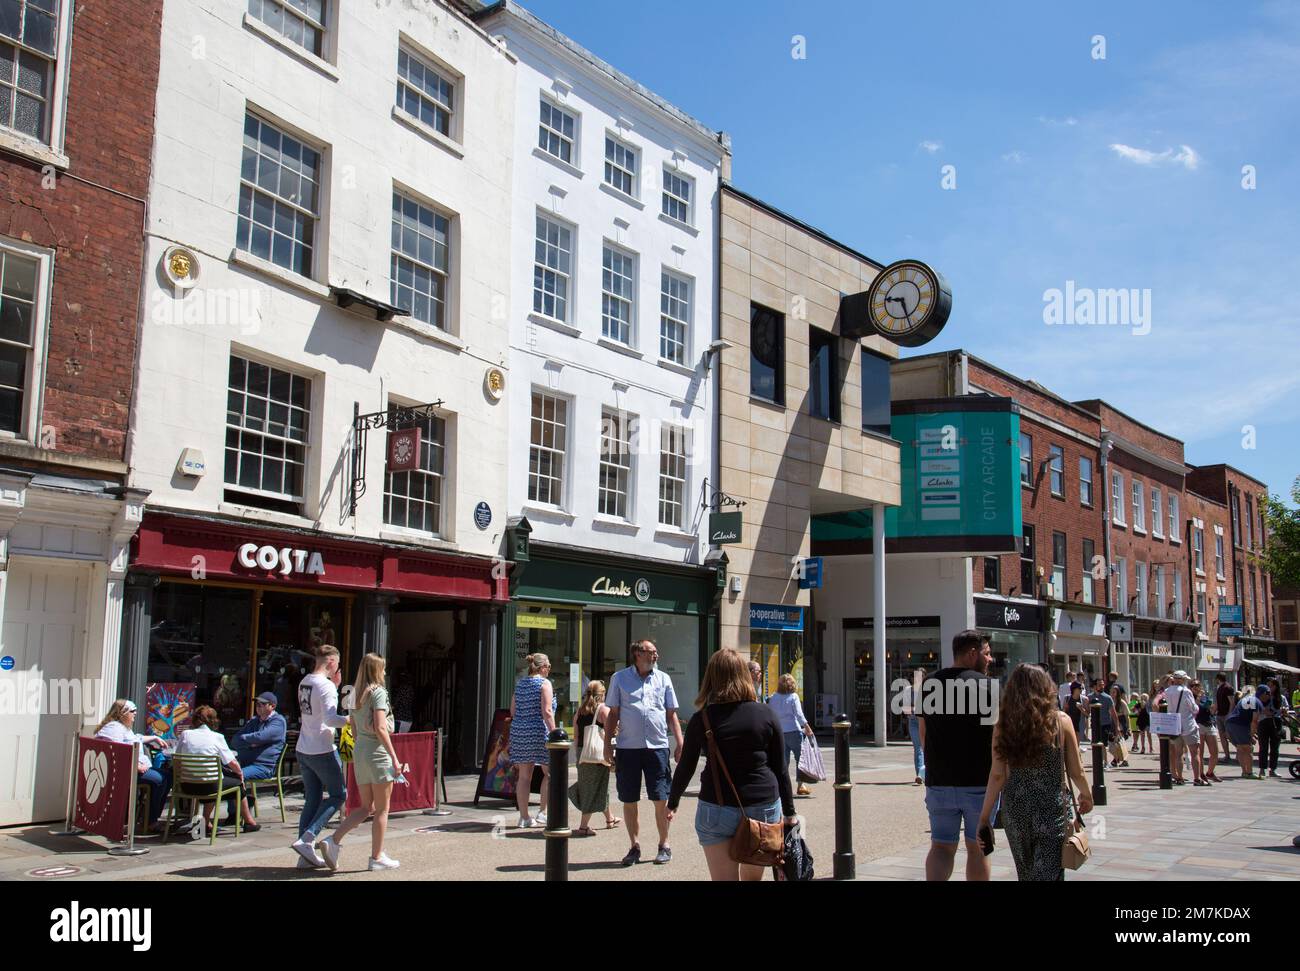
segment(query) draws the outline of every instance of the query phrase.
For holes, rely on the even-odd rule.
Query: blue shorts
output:
[[[701,846],[729,843],[734,836],[741,820],[741,809],[734,807],[722,806],[698,799],[695,820],[695,830]],[[778,823],[783,819],[780,799],[767,806],[757,805],[744,807],[744,815],[752,819],[769,823]]]
[[[621,803],[637,803],[641,797],[641,782],[643,777],[648,798],[652,801],[666,801],[670,795],[671,775],[669,768],[669,754],[667,749],[616,749],[615,758],[616,792]]]
[[[926,789],[925,803],[929,817],[932,841],[941,844],[957,845],[964,821],[965,839],[977,842],[980,817],[986,793],[986,787],[967,787],[931,786]]]

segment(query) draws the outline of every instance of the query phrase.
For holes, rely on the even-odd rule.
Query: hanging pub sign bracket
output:
[[[711,490],[709,481],[706,477],[702,484],[702,496],[700,505],[716,511],[729,506],[739,508],[747,504],[745,500],[740,500],[733,498],[719,490]]]
[[[368,430],[384,428],[389,431],[403,430],[436,416],[437,409],[442,407],[444,401],[440,400],[431,403],[409,406],[393,406],[386,410],[367,414],[359,414],[359,404],[354,402],[352,473],[349,514],[355,517],[357,502],[366,493],[365,462],[367,436]],[[415,459],[417,466],[420,447],[418,433],[414,441]]]

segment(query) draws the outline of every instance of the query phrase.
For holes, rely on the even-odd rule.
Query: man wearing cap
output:
[[[1179,736],[1170,740],[1170,766],[1174,785],[1184,785],[1182,758],[1185,746],[1189,754],[1196,786],[1211,785],[1203,778],[1200,754],[1200,734],[1195,718],[1199,705],[1187,684],[1190,677],[1186,671],[1178,670],[1171,674],[1172,684],[1163,693],[1167,713],[1179,715],[1181,720]]]
[[[273,692],[262,692],[255,700],[255,716],[247,721],[232,737],[232,745],[242,769],[244,781],[272,778],[275,776],[278,761],[285,744],[287,729],[286,719],[276,711],[277,697]]]

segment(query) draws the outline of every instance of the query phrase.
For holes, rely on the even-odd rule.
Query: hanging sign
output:
[[[420,466],[421,430],[417,427],[390,432],[388,440],[388,461],[387,468],[389,472],[401,472],[418,470]]]
[[[711,513],[709,519],[709,543],[717,545],[741,542],[742,530],[742,512],[719,512]]]

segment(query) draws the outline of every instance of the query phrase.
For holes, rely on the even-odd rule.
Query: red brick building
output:
[[[150,176],[162,0],[105,0],[96,4],[62,0],[10,0],[0,21],[0,52],[12,75],[0,76],[0,607],[3,611],[3,654],[14,657],[14,672],[47,685],[55,679],[83,684],[81,711],[35,716],[16,722],[0,778],[0,825],[62,817],[67,771],[36,771],[37,747],[42,766],[67,765],[69,736],[104,712],[100,693],[116,685],[127,543],[139,522],[144,497],[123,489],[139,306],[145,199]]]
[[[1181,441],[1142,424],[1102,400],[1079,401],[1079,405],[1100,420],[1106,502],[1104,519],[1111,594],[1111,637],[1115,670],[1136,689],[1148,687],[1154,679],[1176,669],[1194,671],[1198,664],[1197,625],[1190,615],[1188,602],[1189,576],[1185,547],[1184,449]]]
[[[1233,641],[1244,649],[1245,659],[1270,663],[1280,661],[1274,627],[1271,581],[1269,575],[1256,564],[1256,555],[1266,547],[1265,525],[1262,512],[1268,486],[1226,463],[1206,466],[1188,466],[1187,475],[1188,488],[1226,507],[1225,570],[1225,599],[1220,598],[1220,603],[1241,607],[1243,634]],[[1211,610],[1211,618],[1217,620],[1217,611]]]

